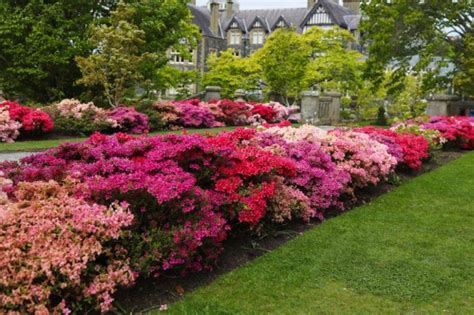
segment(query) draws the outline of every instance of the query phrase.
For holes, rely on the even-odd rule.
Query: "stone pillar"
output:
[[[220,100],[221,96],[221,88],[217,86],[207,86],[205,89],[205,101],[208,101],[213,99]]]
[[[235,101],[241,102],[245,102],[246,101],[245,97],[246,99],[246,94],[244,90],[243,89],[239,89],[235,91],[234,97]]]
[[[305,91],[300,95],[302,96],[301,101],[301,116],[304,121],[313,122],[316,118],[317,120],[317,113],[319,105],[319,92],[315,91]]]
[[[452,113],[450,113],[450,108],[449,103],[454,101],[458,101],[460,97],[453,95],[435,95],[428,99],[428,105],[426,109],[426,114],[432,116],[448,116]]]
[[[332,101],[329,107],[329,116],[328,118],[331,125],[338,123],[340,119],[341,101],[342,94],[337,92],[330,92],[326,93],[326,96],[331,97]]]

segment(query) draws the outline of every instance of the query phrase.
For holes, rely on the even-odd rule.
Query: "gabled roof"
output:
[[[309,11],[301,22],[300,27],[303,28],[311,18],[315,14],[319,7],[323,7],[326,12],[334,22],[341,27],[348,29],[348,25],[344,17],[350,15],[355,15],[353,11],[334,2],[330,0],[318,0],[313,8]]]
[[[279,23],[282,22],[285,24],[285,27],[290,27],[290,23],[287,21],[286,20],[284,16],[282,14],[274,23],[271,27],[271,29],[272,31],[276,29],[277,28]]]
[[[289,26],[294,26],[297,30],[301,32],[303,30],[298,28],[301,21],[305,16],[310,9],[304,8],[291,8],[287,9],[283,8],[278,8],[276,9],[267,9],[247,10],[243,10],[235,12],[234,16],[242,19],[249,28],[254,22],[258,17],[262,20],[265,27],[271,30],[273,25],[275,25],[277,21],[281,16],[285,16],[285,20]],[[229,20],[224,16],[220,18],[223,22],[223,25],[227,25]]]
[[[253,21],[249,26],[249,29],[252,29],[256,23],[257,22],[259,22],[261,26],[259,26],[267,31],[267,32],[271,31],[270,27],[266,18],[265,17],[263,18],[260,16],[256,16],[254,20]]]
[[[273,31],[276,27],[279,21],[283,20],[287,27],[294,27],[299,33],[303,32],[305,26],[308,21],[314,14],[318,7],[322,6],[333,21],[341,27],[351,30],[357,29],[360,22],[360,15],[357,15],[349,9],[339,5],[331,0],[318,0],[313,8],[281,8],[271,9],[243,10],[237,11],[229,18],[225,13],[221,14],[220,20],[218,37],[226,37],[226,33],[232,23],[237,22],[239,29],[243,32],[244,36],[247,35],[250,28],[257,20],[261,22],[262,26],[269,32]],[[197,25],[201,30],[203,36],[216,37],[212,32],[210,28],[210,13],[209,8],[188,4],[193,16],[193,23]]]
[[[214,37],[214,35],[210,28],[210,15],[209,11],[205,8],[196,6],[197,5],[188,4],[188,8],[189,8],[192,14],[193,18],[193,23],[199,27],[201,31],[204,36]]]

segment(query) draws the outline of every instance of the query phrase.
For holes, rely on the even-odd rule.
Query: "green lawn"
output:
[[[445,166],[403,184],[395,190],[366,205],[324,223],[278,249],[220,278],[212,284],[186,296],[183,301],[170,306],[169,313],[176,314],[384,314],[412,313],[419,314],[474,314],[474,151]]]
[[[67,138],[46,140],[42,140],[20,141],[13,143],[0,143],[0,153],[15,152],[22,152],[39,151],[59,146],[61,144],[67,142],[77,142],[84,141],[87,137],[77,137],[75,138]],[[186,132],[190,133],[211,134],[216,134],[222,131],[231,130],[237,127],[224,127],[222,128],[200,129],[186,129]],[[183,132],[181,129],[177,131],[164,131],[152,132],[151,135],[164,134],[179,134]]]

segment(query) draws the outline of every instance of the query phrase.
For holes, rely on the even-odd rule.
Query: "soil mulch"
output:
[[[159,307],[163,304],[170,304],[180,299],[184,294],[192,291],[199,287],[210,283],[219,276],[239,267],[256,258],[275,249],[308,230],[320,224],[317,220],[309,223],[293,222],[283,226],[279,226],[277,230],[258,237],[245,235],[227,240],[224,245],[225,250],[217,262],[215,269],[212,271],[190,274],[184,277],[174,274],[164,274],[158,279],[139,279],[133,287],[119,291],[115,296],[116,313],[121,314],[139,313]],[[326,218],[330,219],[364,204],[369,203],[381,195],[391,191],[403,182],[435,169],[459,157],[464,153],[459,151],[442,151],[436,153],[432,159],[425,164],[421,170],[416,172],[405,170],[398,170],[396,178],[376,186],[372,186],[356,192],[357,199],[348,199],[345,203],[345,211],[332,209],[327,213]]]

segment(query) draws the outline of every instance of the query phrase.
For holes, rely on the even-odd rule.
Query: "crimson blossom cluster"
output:
[[[131,285],[137,277],[158,277],[164,273],[177,272],[184,275],[189,272],[212,269],[223,250],[224,241],[230,237],[247,233],[261,233],[264,228],[293,220],[308,221],[312,219],[321,220],[333,209],[343,209],[345,200],[353,200],[360,189],[383,182],[399,167],[417,170],[430,155],[426,137],[373,128],[324,130],[307,125],[298,128],[274,126],[260,129],[239,129],[210,137],[199,135],[132,136],[120,133],[110,136],[96,133],[83,143],[70,143],[19,161],[0,163],[0,313],[15,313],[87,311],[94,308],[104,312],[112,308],[113,294],[120,286]]]
[[[12,142],[21,134],[47,133],[53,131],[53,121],[48,114],[40,110],[27,107],[11,101],[0,102],[0,141],[7,142]]]

